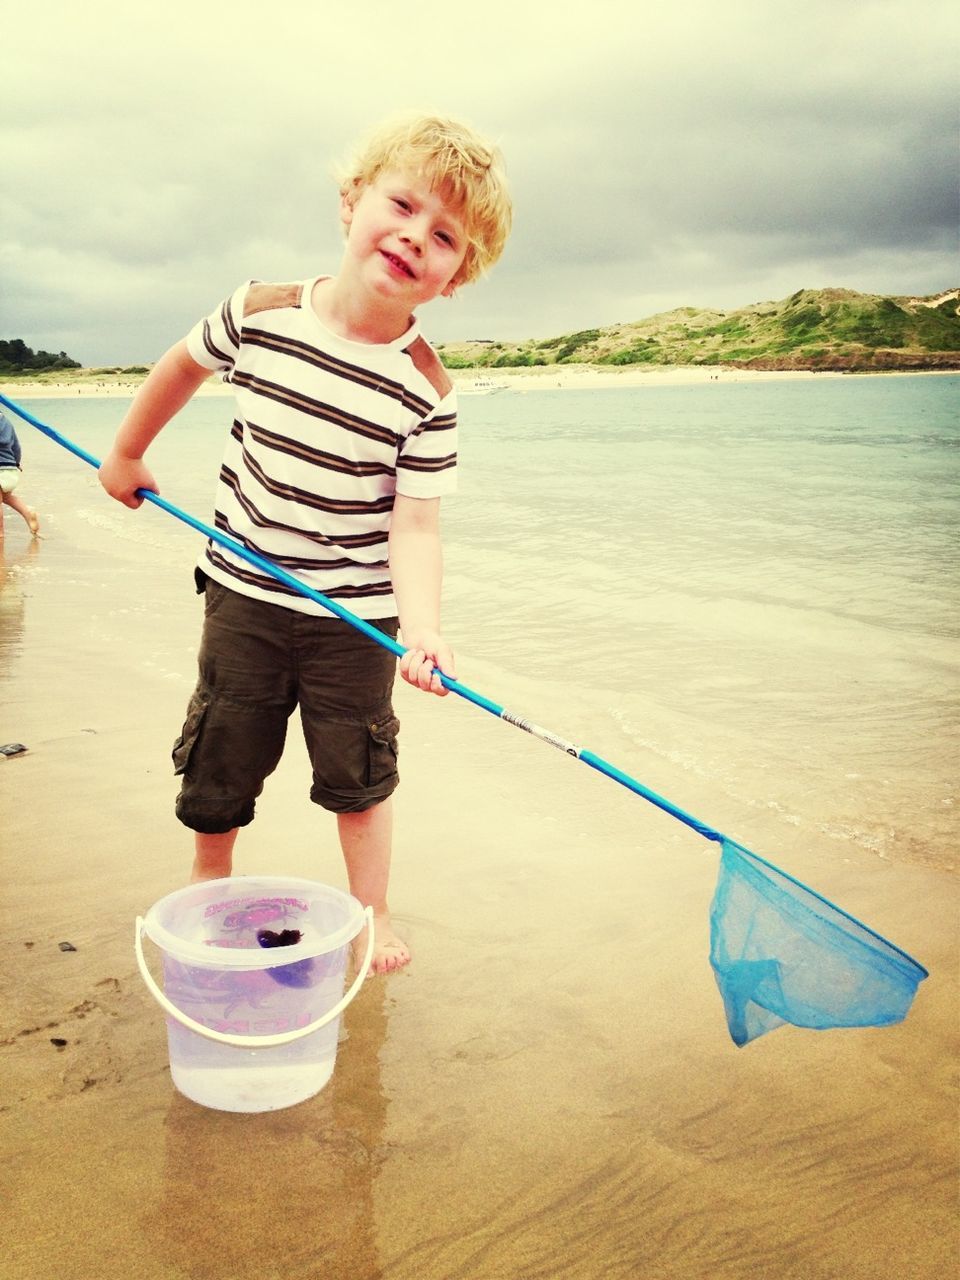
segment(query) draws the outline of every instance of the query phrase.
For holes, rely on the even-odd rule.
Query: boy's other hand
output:
[[[438,669],[451,678],[456,678],[453,652],[438,632],[426,631],[414,635],[400,661],[400,673],[404,680],[426,692],[431,692],[439,696],[446,696],[449,691],[442,684],[438,673]]]
[[[98,474],[101,484],[109,495],[128,507],[135,509],[141,506],[144,500],[136,491],[141,488],[159,494],[158,487],[151,473],[142,460],[125,457],[111,451],[104,460],[99,469]]]

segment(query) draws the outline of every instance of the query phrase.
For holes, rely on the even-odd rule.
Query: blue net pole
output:
[[[508,711],[501,705],[438,669],[437,674],[445,688],[493,715],[576,758],[637,794],[709,839],[720,842],[723,838],[722,834],[670,802],[604,759],[531,721]],[[202,522],[152,491],[142,489],[137,491],[140,496],[294,591],[312,600],[400,658],[406,651],[404,647],[339,604],[322,594],[232,537]],[[99,469],[101,460],[0,393],[0,401],[32,426],[94,468]]]

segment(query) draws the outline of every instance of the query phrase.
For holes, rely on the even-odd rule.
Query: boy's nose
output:
[[[410,245],[417,253],[421,252],[424,236],[423,228],[416,222],[412,220],[408,220],[405,224],[401,232],[401,239]]]

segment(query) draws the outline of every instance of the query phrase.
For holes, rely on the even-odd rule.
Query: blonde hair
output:
[[[352,205],[364,187],[375,181],[382,172],[396,170],[425,174],[431,185],[463,221],[469,242],[463,262],[451,282],[455,286],[473,282],[492,266],[502,254],[512,223],[512,209],[500,151],[463,124],[441,116],[417,115],[388,120],[365,141],[353,161],[338,174],[341,195]]]

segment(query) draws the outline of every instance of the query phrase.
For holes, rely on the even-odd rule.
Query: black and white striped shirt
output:
[[[371,620],[396,614],[387,559],[387,540],[395,493],[416,498],[435,498],[456,491],[456,402],[451,380],[415,322],[399,340],[372,346],[342,339],[322,326],[309,304],[314,280],[287,284],[246,283],[188,334],[187,345],[192,358],[207,369],[221,371],[235,391],[235,416],[221,469],[216,498],[216,527],[361,617]],[[325,614],[323,608],[211,541],[200,561],[205,573],[241,593],[308,613]]]

